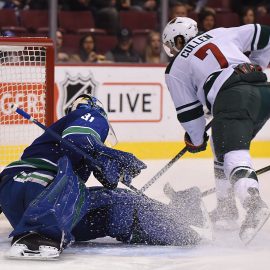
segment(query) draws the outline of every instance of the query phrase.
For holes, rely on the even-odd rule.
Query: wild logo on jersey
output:
[[[73,76],[68,73],[66,73],[66,77],[64,81],[60,83],[61,87],[60,92],[60,104],[59,108],[63,108],[61,112],[60,113],[60,117],[64,116],[66,113],[68,108],[77,97],[78,96],[82,94],[88,94],[95,95],[95,91],[97,86],[97,82],[94,79],[93,75],[91,73],[87,76],[83,76],[80,74]]]

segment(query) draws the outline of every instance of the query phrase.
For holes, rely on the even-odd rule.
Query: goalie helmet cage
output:
[[[53,123],[54,119],[54,52],[52,40],[48,38],[22,37],[15,38],[11,37],[1,37],[0,40],[0,172],[2,167],[15,160],[19,159],[24,149],[38,136],[43,132],[40,129],[29,121],[24,119],[16,113],[12,111],[11,106],[13,102],[30,114],[39,121],[45,125],[49,125]]]

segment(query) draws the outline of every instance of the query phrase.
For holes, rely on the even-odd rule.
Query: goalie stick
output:
[[[80,154],[86,159],[87,159],[101,171],[101,164],[95,160],[89,155],[75,145],[63,138],[57,133],[52,130],[48,129],[47,128],[47,127],[34,118],[29,114],[14,104],[12,104],[11,108],[20,115],[38,126],[42,129],[45,130],[52,136],[58,140],[64,145],[68,148]],[[123,184],[138,194],[143,195],[144,195],[141,191],[134,187],[133,185],[122,182]]]
[[[202,195],[200,196],[205,197],[216,192],[216,188],[212,188],[210,189],[205,191],[200,194]],[[267,166],[262,168],[255,171],[256,174],[259,175],[264,173],[268,171],[270,171],[270,165]]]
[[[56,139],[60,141],[59,142],[63,143],[66,147],[75,151],[80,154],[86,159],[87,159],[93,163],[100,171],[101,169],[101,165],[89,155],[73,144],[67,140],[62,138],[59,134],[49,129],[46,129],[48,128],[23,110],[19,108],[14,104],[12,104],[11,107],[13,110],[26,119],[30,121],[38,126],[42,129],[45,130]]]
[[[162,176],[171,166],[187,152],[187,147],[185,147],[171,160],[158,172],[142,187],[139,191],[143,193],[143,192],[156,182],[156,180]],[[213,121],[210,121],[206,126],[205,131],[207,131],[211,126],[211,122]]]

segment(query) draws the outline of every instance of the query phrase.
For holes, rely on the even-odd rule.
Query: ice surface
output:
[[[210,243],[203,243],[196,247],[191,248],[171,247],[149,246],[130,246],[122,244],[110,238],[100,239],[87,243],[83,243],[77,244],[65,250],[58,261],[35,261],[9,260],[5,258],[5,252],[9,248],[10,242],[8,238],[11,228],[3,215],[0,216],[0,270],[11,270],[15,269],[26,270],[34,269],[45,270],[57,270],[55,269],[68,270],[93,269],[98,270],[102,269],[113,270],[130,270],[128,269],[149,270],[185,269],[192,270],[263,270],[270,269],[270,219],[265,225],[253,241],[248,246],[244,246],[241,242],[238,236],[238,230],[232,231],[214,231],[215,240]],[[177,190],[184,189],[196,185],[203,191],[213,187],[214,185],[212,166],[212,160],[208,159],[181,159],[171,168],[145,192],[149,196],[167,202],[169,201],[163,194],[162,190],[165,183],[168,182]],[[133,182],[134,186],[140,188],[158,171],[169,161],[161,160],[163,161],[146,161],[148,168],[139,176]],[[259,176],[262,197],[270,206],[270,172]],[[254,168],[259,169],[270,164],[270,159],[256,159],[254,162]],[[209,211],[215,207],[215,195],[209,195],[204,200]]]

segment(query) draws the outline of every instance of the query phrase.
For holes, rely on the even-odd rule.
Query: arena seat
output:
[[[120,26],[123,27],[127,28],[131,30],[140,29],[146,29],[157,30],[158,28],[158,23],[157,14],[156,12],[130,11],[120,11],[119,14]]]
[[[63,29],[67,32],[74,33],[82,31],[83,28],[86,33],[88,29],[94,31],[95,27],[95,22],[92,14],[91,11],[59,11],[58,13],[59,23],[59,27]]]
[[[78,29],[77,33],[82,34],[92,34],[93,36],[100,35],[106,35],[107,33],[104,29],[96,28],[81,28],[79,29]]]
[[[188,13],[188,17],[196,21],[197,23],[198,21],[198,13],[197,13],[193,11]]]
[[[208,0],[206,5],[209,7],[213,8],[217,11],[231,11],[230,4],[231,6],[231,1],[229,0]]]
[[[134,30],[133,33],[133,46],[134,50],[140,54],[140,55],[144,55],[147,44],[147,41],[150,30],[149,29],[146,29],[142,30]]]
[[[19,22],[14,9],[0,9],[0,29],[3,31],[9,31],[7,30],[14,32],[15,34],[20,33],[24,33],[28,30],[27,29],[19,25]]]
[[[102,54],[104,54],[109,51],[116,46],[117,42],[117,40],[116,36],[112,35],[97,35],[93,38],[95,39],[95,44],[96,52]]]
[[[20,13],[20,15],[21,25],[26,28],[31,32],[39,32],[41,29],[41,32],[45,32],[45,30],[46,28],[48,32],[49,26],[49,14],[47,10],[22,10]]]
[[[257,23],[265,25],[269,25],[270,27],[270,15],[268,14],[264,16],[258,16],[256,20]]]
[[[62,50],[65,52],[69,54],[73,54],[78,53],[79,49],[79,45],[80,39],[81,39],[83,35],[73,34],[63,34],[63,43]]]
[[[216,15],[216,27],[235,27],[240,25],[240,19],[238,14],[233,12],[217,12]]]

